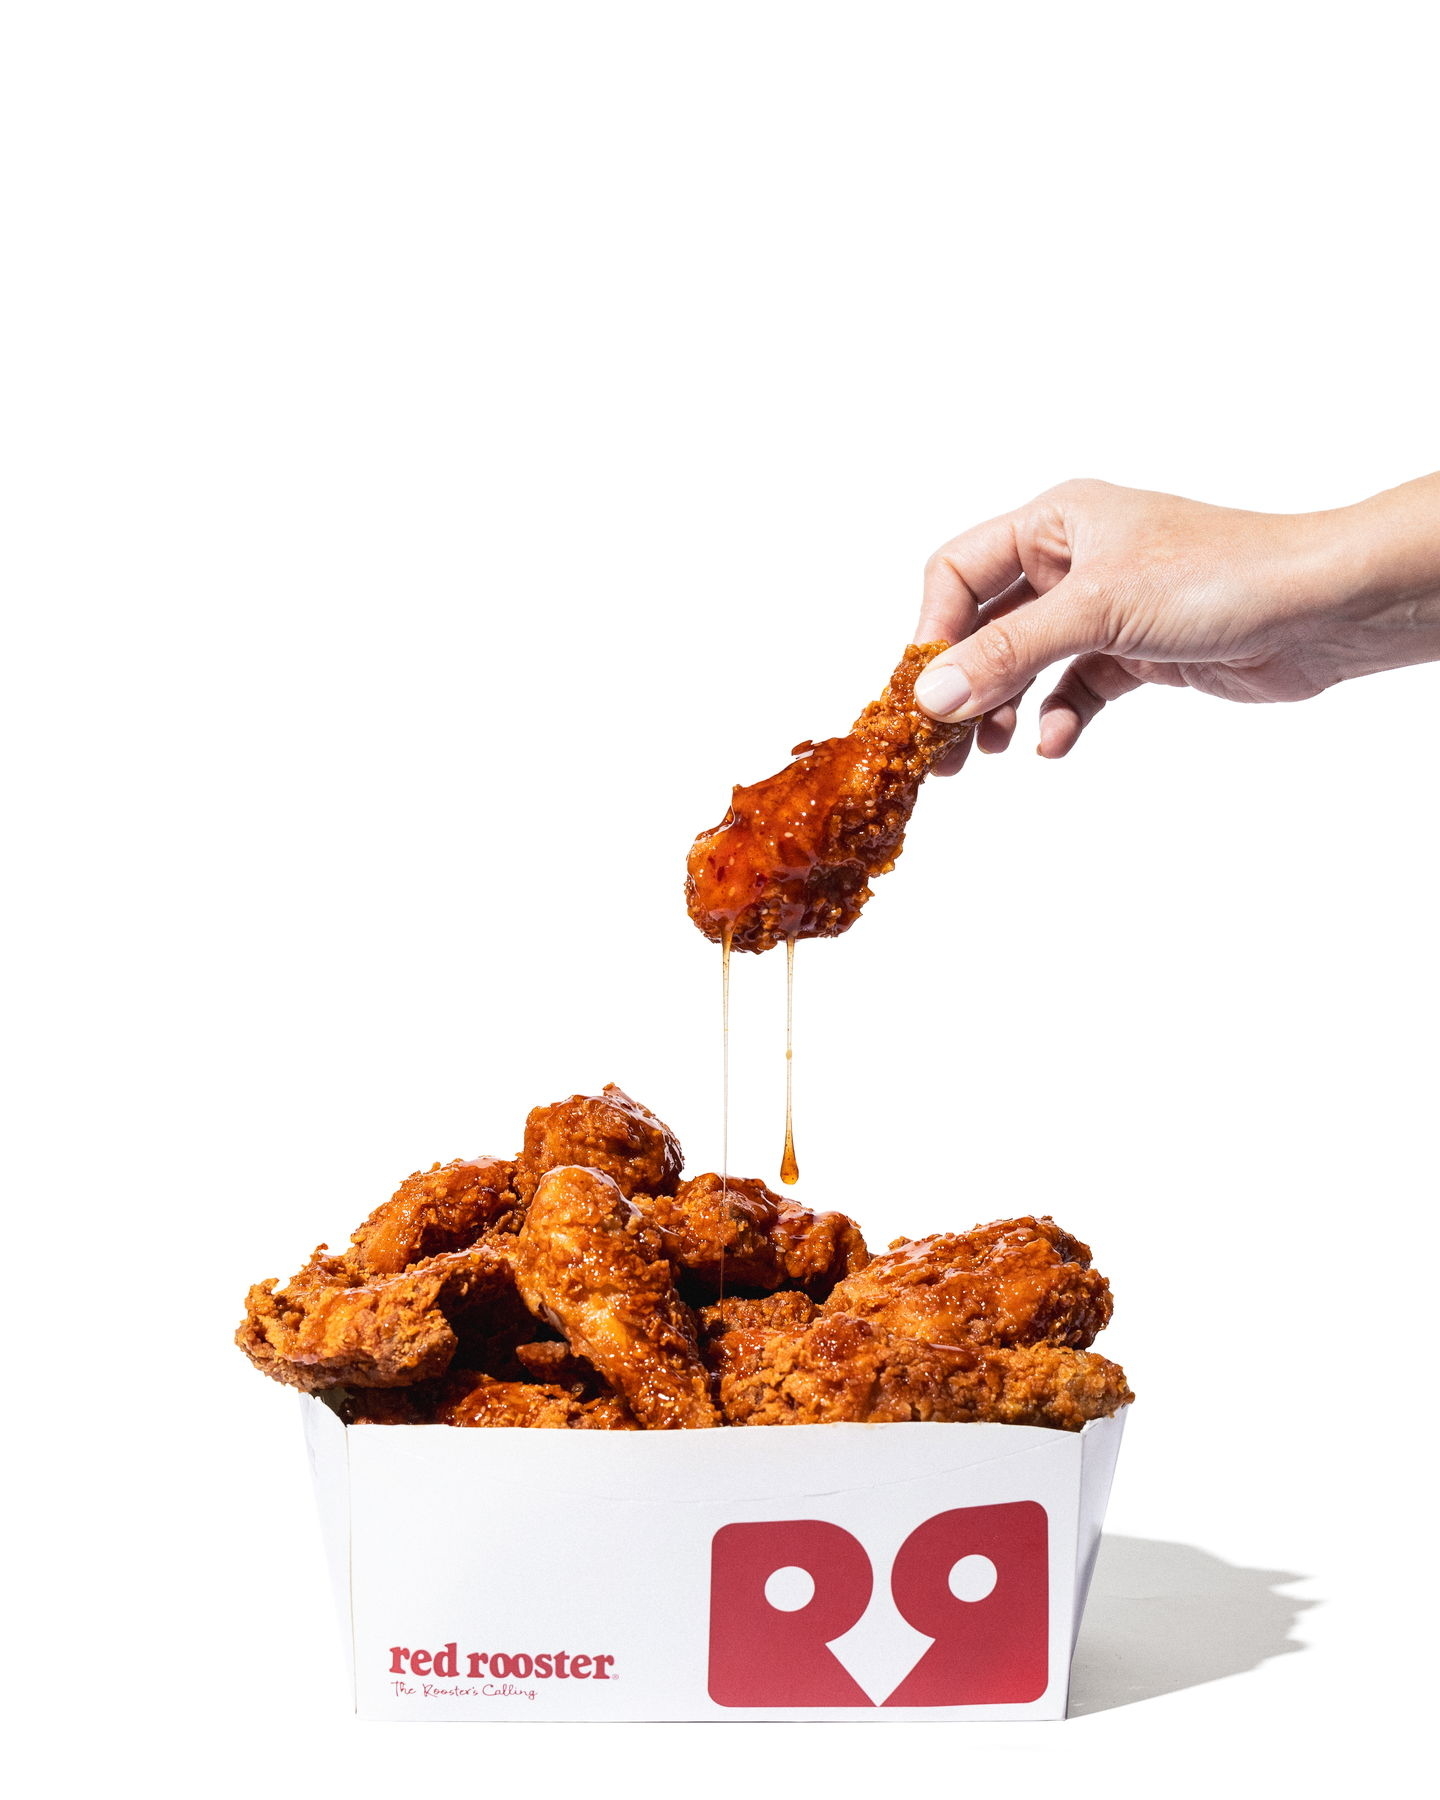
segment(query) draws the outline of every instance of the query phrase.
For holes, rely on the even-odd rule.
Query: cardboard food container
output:
[[[320,1398],[303,1397],[304,1422],[359,1717],[391,1721],[1017,1720],[1064,1717],[1070,1666],[1123,1428],[1123,1413],[1073,1432],[996,1424],[832,1424],[766,1429],[648,1433],[346,1424]]]

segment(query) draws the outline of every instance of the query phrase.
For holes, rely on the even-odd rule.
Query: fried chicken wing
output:
[[[353,1234],[343,1262],[363,1278],[395,1274],[428,1257],[469,1246],[517,1207],[513,1184],[516,1164],[489,1157],[460,1159],[410,1175],[391,1198],[375,1210]]]
[[[516,1285],[530,1310],[560,1330],[576,1353],[594,1366],[645,1428],[708,1427],[718,1423],[697,1349],[695,1320],[676,1292],[661,1240],[609,1174],[592,1168],[564,1167],[550,1170],[540,1180],[514,1248]]]
[[[908,646],[880,699],[867,705],[847,736],[797,745],[789,766],[759,784],[734,788],[731,805],[720,825],[698,836],[689,854],[686,893],[689,916],[709,939],[759,953],[788,938],[840,935],[853,923],[871,893],[868,882],[895,866],[923,776],[971,729],[971,724],[943,724],[924,715],[914,703],[915,677],[946,645]]]
[[[653,1114],[612,1082],[597,1096],[580,1095],[532,1110],[527,1119],[522,1152],[517,1162],[514,1185],[521,1199],[528,1202],[542,1177],[551,1169],[574,1166],[597,1169],[612,1178],[627,1197],[641,1191],[651,1194],[673,1193],[684,1161],[676,1136]]]
[[[257,1368],[278,1381],[313,1393],[339,1385],[379,1388],[403,1386],[441,1374],[451,1363],[458,1345],[454,1322],[458,1314],[483,1299],[503,1297],[513,1286],[507,1259],[492,1241],[431,1257],[398,1274],[347,1285],[343,1273],[328,1283],[319,1278],[328,1266],[333,1270],[341,1261],[318,1256],[282,1291],[273,1278],[252,1287],[236,1341]]]
[[[498,1381],[486,1375],[454,1377],[434,1414],[436,1423],[469,1428],[514,1427],[574,1429],[635,1430],[638,1426],[621,1401],[612,1394],[583,1403],[560,1386]]]
[[[827,1312],[864,1318],[886,1331],[932,1344],[1013,1346],[1048,1341],[1082,1350],[1110,1320],[1112,1305],[1108,1281],[1089,1266],[1089,1250],[1049,1220],[1027,1217],[1000,1222],[965,1234],[945,1233],[898,1244],[837,1285],[824,1305]]]
[[[1133,1398],[1121,1368],[1097,1355],[1049,1343],[1013,1348],[962,1348],[917,1342],[848,1315],[823,1312],[811,1325],[795,1330],[734,1332],[721,1337],[719,1395],[726,1423],[747,1426],[845,1422],[996,1422],[1078,1430],[1090,1419],[1108,1416]]]
[[[815,1298],[823,1298],[842,1277],[864,1267],[870,1256],[856,1222],[837,1212],[817,1213],[774,1194],[762,1181],[707,1173],[681,1182],[673,1195],[634,1196],[634,1202],[659,1232],[668,1258],[689,1277],[689,1284],[710,1295],[728,1289],[802,1287]]]

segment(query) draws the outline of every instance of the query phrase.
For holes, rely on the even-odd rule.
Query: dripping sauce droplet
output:
[[[784,1148],[780,1171],[780,1180],[786,1185],[794,1185],[798,1182],[800,1173],[794,1146],[793,1119],[793,1015],[795,938],[792,934],[786,941],[787,960],[786,1029],[786,1116]]]

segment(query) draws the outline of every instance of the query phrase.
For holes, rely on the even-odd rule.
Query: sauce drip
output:
[[[726,923],[722,930],[721,942],[722,996],[722,1138],[721,1175],[723,1200],[728,1202],[728,1125],[730,1085],[729,1074],[730,965],[733,929],[733,923]],[[719,1271],[719,1301],[724,1299],[725,1248],[722,1240]]]
[[[786,939],[787,961],[786,1031],[786,1118],[784,1147],[779,1177],[784,1185],[794,1185],[798,1182],[800,1173],[794,1147],[793,1124],[793,1013],[795,936],[791,935]]]
[[[728,1122],[730,1089],[729,1070],[730,972],[732,928],[728,923],[722,933],[722,1134],[722,1183],[728,1187]]]

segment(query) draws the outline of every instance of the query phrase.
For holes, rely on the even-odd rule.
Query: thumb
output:
[[[1105,628],[1099,600],[1069,575],[1048,592],[987,623],[934,658],[915,681],[915,701],[929,715],[952,722],[974,718],[1014,698],[1047,666],[1069,657],[1105,647]]]

